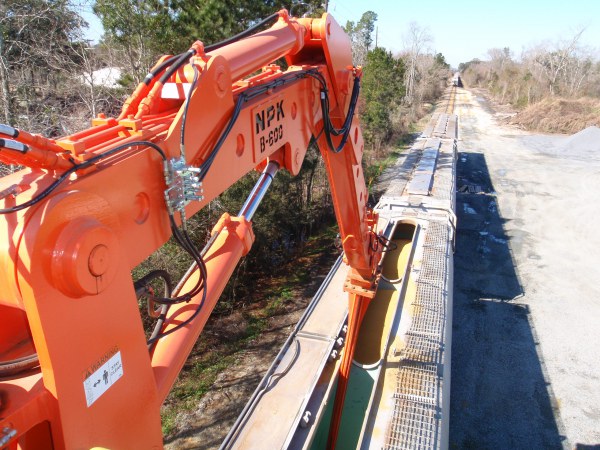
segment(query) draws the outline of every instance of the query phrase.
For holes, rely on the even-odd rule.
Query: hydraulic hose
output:
[[[0,363],[0,377],[6,377],[14,375],[33,368],[39,365],[39,360],[37,354],[33,354],[28,356]]]

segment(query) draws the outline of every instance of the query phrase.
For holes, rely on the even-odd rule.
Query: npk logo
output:
[[[285,117],[284,106],[284,100],[280,98],[270,101],[255,108],[253,112],[255,136],[254,141],[255,158],[266,152],[279,147],[284,135],[284,121]]]

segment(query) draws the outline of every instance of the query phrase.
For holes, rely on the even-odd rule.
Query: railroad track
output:
[[[445,113],[448,114],[453,114],[454,112],[457,88],[456,86],[452,86],[451,89],[448,99],[446,100]]]

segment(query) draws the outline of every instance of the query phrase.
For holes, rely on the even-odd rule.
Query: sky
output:
[[[580,42],[591,47],[600,48],[600,0],[519,0],[410,0],[329,0],[329,11],[340,25],[345,25],[347,20],[358,21],[364,11],[371,10],[378,14],[378,44],[395,53],[404,47],[403,38],[410,23],[415,22],[421,27],[426,27],[433,38],[432,50],[442,53],[451,65],[456,68],[459,63],[469,61],[474,58],[487,59],[487,49],[509,47],[515,58],[519,58],[523,50],[545,42],[552,42],[574,36],[577,30],[586,27]]]
[[[431,50],[442,53],[450,64],[456,69],[461,62],[466,62],[475,58],[487,59],[487,49],[510,47],[514,58],[518,59],[523,51],[536,45],[569,38],[585,27],[580,42],[584,45],[600,50],[600,0],[397,0],[329,0],[329,11],[340,25],[345,25],[348,20],[357,22],[365,11],[372,10],[377,14],[378,45],[396,53],[403,49],[405,35],[410,23],[415,21],[421,28],[426,28],[432,37]],[[97,42],[102,32],[101,24],[88,7],[80,11],[90,26],[87,37]]]

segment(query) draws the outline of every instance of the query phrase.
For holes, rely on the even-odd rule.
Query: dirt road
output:
[[[556,151],[565,138],[533,135],[499,125],[484,99],[459,88],[456,109],[460,122],[457,201],[458,225],[455,271],[450,447],[479,449],[600,448],[600,232],[600,154],[594,159],[578,153],[576,148]]]

